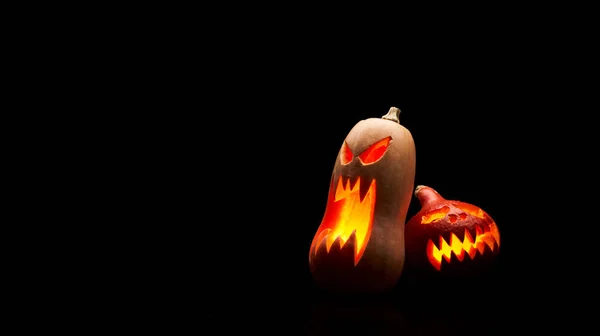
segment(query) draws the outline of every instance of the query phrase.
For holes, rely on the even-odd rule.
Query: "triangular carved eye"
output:
[[[363,164],[371,164],[376,162],[383,157],[392,139],[390,135],[387,137],[378,141],[370,146],[359,155],[359,158]]]
[[[342,165],[346,165],[350,163],[353,159],[353,154],[346,142],[344,140],[344,142],[341,149],[340,156],[341,163]]]

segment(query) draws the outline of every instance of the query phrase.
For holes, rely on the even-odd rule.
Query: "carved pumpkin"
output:
[[[417,271],[430,271],[458,275],[470,275],[486,268],[499,253],[500,241],[499,229],[494,221],[485,211],[474,205],[458,201],[446,200],[431,187],[423,186],[417,186],[414,193],[421,205],[419,212],[410,219],[406,225],[405,237],[407,266]]]
[[[381,118],[371,118],[358,122],[351,130],[344,141],[335,162],[331,179],[327,204],[324,216],[311,244],[309,255],[310,270],[316,283],[323,288],[339,292],[373,292],[386,290],[393,286],[401,274],[404,264],[404,225],[414,185],[416,155],[414,143],[411,133],[399,123],[399,109],[392,107],[386,115]]]

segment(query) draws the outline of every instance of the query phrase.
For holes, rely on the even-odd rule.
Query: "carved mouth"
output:
[[[427,256],[431,264],[439,271],[442,265],[442,259],[449,263],[453,254],[459,261],[463,261],[467,254],[473,260],[479,252],[482,256],[486,250],[486,245],[492,253],[500,244],[500,235],[496,224],[493,222],[483,226],[477,225],[474,230],[465,229],[463,237],[459,237],[454,233],[450,233],[449,237],[439,236],[439,244],[436,245],[430,238],[427,245]]]
[[[319,251],[324,243],[328,254],[332,252],[332,247],[340,250],[345,247],[354,249],[354,266],[358,263],[363,254],[371,234],[376,195],[376,180],[358,177],[352,178],[339,176],[335,190],[330,192],[325,215],[311,247],[311,257]]]

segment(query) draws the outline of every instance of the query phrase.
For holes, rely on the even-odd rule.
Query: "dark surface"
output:
[[[307,91],[287,91],[272,84],[264,88],[274,90],[266,97],[251,97],[249,102],[234,101],[224,109],[216,122],[198,120],[195,127],[185,125],[181,133],[173,133],[176,140],[165,151],[172,160],[160,185],[146,185],[161,201],[151,208],[146,230],[151,229],[151,238],[144,241],[142,265],[132,266],[147,274],[135,290],[149,286],[145,292],[154,294],[141,300],[166,316],[172,316],[183,325],[194,324],[197,319],[207,319],[226,329],[241,325],[252,331],[286,328],[279,333],[344,334],[364,330],[384,330],[396,334],[447,334],[451,331],[476,330],[496,331],[523,320],[523,307],[544,305],[532,298],[544,291],[537,283],[542,267],[528,238],[537,234],[529,222],[535,216],[527,211],[529,201],[520,195],[525,184],[535,186],[519,124],[512,121],[509,111],[524,112],[517,107],[518,93],[510,93],[491,79],[476,83],[444,83],[445,75],[434,83],[413,77],[409,79],[387,71],[383,79],[371,77],[357,81],[340,69],[336,74],[314,73],[314,81]],[[401,123],[412,132],[417,150],[416,185],[423,184],[433,187],[446,198],[464,201],[480,207],[496,220],[501,233],[500,266],[489,280],[475,279],[412,288],[400,281],[393,296],[339,302],[325,299],[315,290],[308,267],[308,251],[325,209],[332,168],[341,143],[353,125],[362,119],[383,116],[391,106],[399,106]],[[409,210],[408,219],[418,211],[418,201],[413,198]]]
[[[508,334],[532,330],[552,330],[574,305],[563,304],[566,279],[577,260],[577,251],[564,246],[563,216],[572,179],[555,165],[566,163],[573,150],[556,145],[563,134],[546,125],[554,102],[562,97],[551,92],[553,75],[539,62],[540,54],[524,52],[530,41],[520,40],[500,47],[488,36],[475,44],[446,39],[434,48],[371,48],[360,46],[352,39],[311,42],[311,38],[251,42],[251,48],[234,47],[205,49],[215,64],[205,60],[202,72],[191,66],[200,58],[181,52],[163,80],[152,81],[151,90],[140,93],[138,101],[148,101],[148,113],[131,127],[142,132],[135,137],[136,146],[128,147],[123,157],[143,162],[132,168],[119,164],[126,189],[115,194],[132,214],[122,227],[137,223],[131,234],[117,233],[127,244],[129,254],[116,257],[120,266],[111,283],[124,293],[114,306],[140,318],[145,326],[161,325],[170,331],[181,328],[203,331],[210,325],[225,330],[262,333],[332,335],[362,334],[429,335],[459,334],[463,335]],[[495,220],[503,238],[498,262],[486,276],[463,279],[418,281],[403,276],[393,292],[382,296],[335,299],[315,289],[308,267],[308,250],[324,213],[334,160],[347,133],[361,119],[383,116],[392,105],[401,109],[400,123],[413,133],[417,155],[415,183],[431,186],[447,199],[459,200],[481,207]],[[418,200],[412,199],[407,220],[419,210]],[[409,42],[399,37],[397,47]],[[434,43],[426,38],[421,46]],[[361,57],[367,49],[372,57]],[[243,42],[250,37],[235,36]]]
[[[215,142],[218,137],[200,143],[202,148],[214,147],[215,157],[199,149],[188,152],[177,148],[176,155],[202,157],[195,159],[183,158],[185,178],[173,172],[174,193],[167,197],[169,207],[154,209],[164,216],[164,224],[156,224],[156,241],[147,248],[153,254],[143,269],[151,271],[145,282],[156,284],[147,290],[152,296],[142,299],[170,325],[201,327],[214,324],[226,330],[242,327],[251,332],[274,331],[282,334],[343,335],[351,334],[442,335],[477,331],[476,335],[503,334],[517,323],[528,329],[546,302],[556,302],[545,294],[547,282],[540,286],[539,280],[547,272],[538,261],[538,256],[526,237],[535,234],[536,228],[528,225],[533,215],[527,213],[527,200],[518,196],[524,182],[527,165],[515,170],[515,155],[524,155],[518,129],[507,117],[504,110],[515,101],[505,99],[497,92],[474,84],[460,90],[425,89],[406,84],[397,87],[391,82],[375,93],[372,86],[363,92],[347,83],[341,93],[322,96],[317,91],[327,89],[328,85],[312,86],[317,92],[287,96],[288,100],[251,113],[273,113],[259,116],[261,124],[251,125],[226,145]],[[487,276],[463,279],[418,281],[402,277],[392,294],[370,297],[333,299],[315,289],[308,267],[308,251],[325,209],[331,171],[340,145],[350,128],[361,119],[383,116],[392,105],[402,108],[401,123],[413,133],[417,150],[416,184],[427,184],[449,199],[457,199],[479,206],[494,218],[501,232],[502,242],[498,264]],[[409,209],[409,219],[419,209],[418,201],[414,198]],[[236,125],[234,120],[219,121],[220,126]],[[227,163],[215,162],[222,157]],[[247,117],[248,123],[258,120]],[[325,81],[335,78],[324,76]]]

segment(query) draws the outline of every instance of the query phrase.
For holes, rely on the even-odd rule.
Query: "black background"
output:
[[[378,330],[392,334],[445,334],[476,330],[482,334],[510,332],[515,325],[539,328],[539,315],[546,319],[558,301],[565,300],[559,284],[573,255],[560,253],[544,258],[539,250],[546,238],[556,239],[565,202],[548,206],[547,199],[555,200],[574,180],[564,180],[557,165],[574,153],[557,147],[556,119],[550,116],[565,101],[561,68],[546,55],[555,48],[544,36],[522,31],[512,33],[492,25],[483,31],[467,26],[416,33],[420,26],[398,31],[390,40],[376,42],[375,36],[333,27],[325,30],[298,29],[299,20],[221,35],[206,34],[192,46],[187,38],[164,39],[169,51],[153,72],[139,71],[143,87],[138,96],[148,111],[133,127],[142,133],[136,139],[140,145],[128,151],[132,157],[144,156],[143,164],[131,172],[132,186],[140,196],[140,206],[135,208],[140,224],[122,273],[135,275],[125,282],[125,300],[140,309],[144,325],[204,329],[209,324],[224,329],[285,334],[377,334]],[[477,204],[494,218],[502,234],[501,256],[492,276],[434,287],[420,287],[420,291],[408,291],[401,281],[391,294],[377,297],[346,298],[338,302],[315,289],[308,267],[308,250],[325,210],[327,194],[334,161],[345,136],[359,120],[383,116],[392,105],[401,109],[401,124],[413,133],[417,155],[415,184],[430,185],[446,198]],[[452,310],[443,307],[456,298],[466,298],[466,302]],[[540,223],[537,207],[555,212]],[[408,219],[419,209],[417,200],[412,198]],[[287,27],[283,39],[274,27]]]
[[[476,61],[459,57],[432,57],[415,63],[399,57],[395,66],[377,67],[376,60],[358,68],[355,61],[332,52],[309,63],[293,60],[281,70],[260,68],[242,77],[242,88],[231,91],[235,97],[178,122],[169,134],[171,146],[164,148],[169,164],[161,163],[165,191],[157,188],[159,201],[150,212],[165,215],[152,218],[155,240],[150,242],[153,255],[148,264],[155,295],[151,301],[186,326],[200,315],[213,321],[230,318],[231,322],[217,322],[219,326],[236,328],[237,322],[253,330],[286,328],[291,333],[333,334],[379,330],[410,333],[443,333],[463,330],[465,322],[471,328],[497,333],[505,327],[531,319],[527,307],[538,306],[538,277],[535,250],[522,254],[536,228],[527,225],[536,215],[527,211],[537,190],[530,140],[525,140],[519,119],[531,102],[522,74],[484,60]],[[430,185],[446,198],[469,202],[486,210],[497,222],[502,234],[501,258],[492,276],[406,291],[401,281],[390,295],[337,301],[316,291],[308,267],[308,249],[323,216],[332,170],[340,145],[351,128],[361,119],[382,117],[392,105],[401,109],[400,123],[412,132],[417,152],[415,184]],[[418,201],[412,198],[408,219],[418,211]],[[453,300],[464,300],[463,304],[450,310]]]
[[[315,101],[311,99],[289,109],[295,112],[291,122],[299,128],[283,129],[278,135],[292,144],[291,150],[285,150],[286,141],[281,142],[283,158],[276,159],[282,170],[274,175],[283,183],[269,183],[278,209],[271,213],[286,221],[273,220],[275,226],[268,236],[276,248],[271,252],[266,248],[264,253],[273,255],[274,264],[264,263],[276,280],[272,284],[274,291],[298,303],[297,314],[306,318],[307,331],[340,332],[399,329],[395,332],[442,332],[462,325],[458,311],[471,312],[473,320],[471,328],[485,328],[485,323],[498,323],[498,314],[504,313],[493,306],[486,308],[489,301],[502,305],[507,297],[492,291],[498,286],[499,293],[510,284],[510,272],[501,263],[494,277],[473,279],[471,284],[456,283],[432,288],[424,285],[417,289],[426,291],[422,297],[418,293],[405,292],[401,281],[390,297],[373,301],[349,300],[339,303],[334,299],[325,299],[313,286],[307,266],[307,251],[324,212],[332,168],[341,143],[352,126],[361,119],[380,117],[393,105],[401,109],[401,123],[412,132],[417,150],[417,166],[415,184],[431,185],[447,198],[468,201],[488,211],[499,223],[503,236],[502,257],[509,260],[516,243],[511,239],[521,222],[515,217],[511,194],[520,187],[521,180],[512,173],[516,142],[504,141],[507,132],[515,134],[520,130],[512,126],[506,114],[517,101],[506,101],[511,89],[478,77],[478,72],[456,63],[448,68],[432,62],[403,73],[400,66],[397,70],[372,68],[370,75],[339,71],[321,78],[326,84],[313,84],[312,88],[322,92]],[[465,299],[465,306],[451,309],[453,300]],[[419,209],[415,198],[410,207],[408,219]],[[430,307],[419,300],[432,302]],[[509,278],[504,281],[495,281],[503,277]]]

